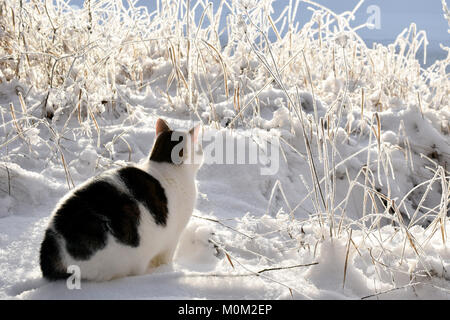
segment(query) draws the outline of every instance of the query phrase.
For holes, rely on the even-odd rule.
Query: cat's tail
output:
[[[40,253],[40,265],[42,273],[45,278],[49,280],[55,280],[64,279],[68,277],[68,275],[63,265],[60,252],[60,246],[57,238],[58,236],[56,232],[48,228],[41,246]]]

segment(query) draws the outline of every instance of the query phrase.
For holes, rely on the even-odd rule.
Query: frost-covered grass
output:
[[[356,9],[338,15],[309,0],[314,17],[300,29],[293,20],[298,6],[295,1],[276,17],[271,10],[271,1],[222,1],[217,9],[205,1],[160,1],[154,13],[117,0],[87,1],[82,9],[73,9],[62,0],[21,2],[6,0],[0,3],[0,106],[1,119],[0,130],[0,297],[41,298],[67,297],[146,298],[447,298],[450,290],[449,212],[450,108],[450,80],[448,76],[450,56],[424,70],[415,58],[418,50],[426,50],[426,34],[411,25],[390,45],[367,47],[350,22]],[[262,142],[274,136],[280,139],[280,168],[275,176],[260,176],[260,165],[204,165],[198,175],[200,195],[196,212],[186,231],[174,264],[144,277],[124,279],[105,284],[85,283],[81,292],[69,291],[64,284],[48,284],[40,279],[37,253],[51,209],[66,191],[103,170],[145,158],[154,139],[154,122],[159,115],[177,127],[184,127],[201,120],[206,132],[262,148]]]

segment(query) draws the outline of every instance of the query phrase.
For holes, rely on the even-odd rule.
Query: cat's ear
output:
[[[198,136],[201,128],[201,124],[199,124],[197,125],[189,131],[189,133],[194,144],[196,144],[198,140]]]
[[[158,118],[156,124],[155,128],[156,132],[156,136],[157,136],[162,132],[170,131],[171,130],[166,121],[160,118]]]

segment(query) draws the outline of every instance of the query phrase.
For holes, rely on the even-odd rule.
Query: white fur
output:
[[[195,182],[195,176],[202,163],[177,165],[149,161],[137,166],[151,175],[159,181],[165,192],[167,198],[168,212],[166,226],[160,226],[155,223],[152,216],[144,206],[140,203],[141,218],[138,230],[140,238],[140,244],[136,248],[118,243],[113,236],[109,235],[107,245],[85,261],[76,260],[67,253],[62,239],[60,245],[62,259],[64,266],[77,265],[80,269],[82,279],[97,281],[105,281],[126,276],[143,274],[160,265],[171,261],[178,244],[179,239],[191,216],[195,205],[197,190]],[[114,183],[123,191],[130,193],[117,177],[111,176],[110,182]],[[198,152],[194,157],[199,157]]]

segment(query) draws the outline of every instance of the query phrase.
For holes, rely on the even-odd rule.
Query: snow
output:
[[[271,5],[270,1],[262,1],[247,15],[239,5],[229,6],[244,18],[229,27],[242,30],[242,23],[246,24],[246,36],[258,44],[252,48],[241,34],[235,32],[230,47],[220,48],[214,41],[214,33],[201,29],[198,35],[218,50],[196,43],[192,50],[204,55],[190,61],[194,79],[188,80],[183,30],[174,26],[178,12],[162,11],[160,20],[131,12],[111,0],[104,2],[104,20],[91,35],[86,29],[77,33],[64,14],[70,14],[51,6],[50,13],[62,30],[75,38],[70,43],[57,34],[53,55],[60,55],[53,88],[49,89],[51,68],[41,55],[29,55],[30,63],[21,61],[16,73],[16,60],[0,60],[0,299],[450,299],[449,198],[450,123],[448,57],[424,69],[408,50],[421,50],[419,32],[416,38],[399,37],[395,48],[382,46],[371,49],[360,43],[353,31],[345,27],[325,29],[321,41],[314,35],[317,25],[307,23],[303,33],[293,35],[295,47],[289,50],[289,35],[271,44],[272,53],[260,48],[257,30],[250,21],[267,28],[268,22],[258,20],[258,9]],[[150,274],[100,283],[82,282],[81,289],[70,290],[64,281],[49,283],[42,278],[38,262],[40,245],[53,208],[69,189],[105,170],[144,160],[148,155],[155,135],[154,129],[157,117],[164,117],[172,127],[187,128],[199,121],[203,122],[204,147],[220,145],[243,147],[246,161],[257,151],[257,161],[250,164],[222,164],[227,160],[236,161],[242,154],[227,155],[205,152],[205,162],[197,176],[199,192],[196,209],[182,237],[173,263],[160,267]],[[27,32],[28,45],[38,52],[45,41],[51,42],[52,28],[42,7],[42,15],[35,14],[48,38],[36,40]],[[280,71],[278,82],[270,79],[294,56],[288,72]],[[121,12],[123,25],[119,26],[108,10]],[[169,37],[171,41],[141,42],[142,38]],[[279,152],[274,152],[266,141],[279,140]],[[87,20],[87,11],[77,13],[82,25]],[[328,19],[322,11],[315,11],[324,23]],[[190,81],[195,84],[192,96],[187,89]],[[275,174],[263,174],[271,167],[277,169]],[[88,50],[84,45],[93,41],[97,45]],[[23,43],[15,42],[11,48],[23,48]],[[294,55],[299,47],[307,48],[302,54]],[[229,89],[225,93],[224,68]],[[83,51],[75,60],[73,52]],[[0,56],[12,55],[5,50]]]

